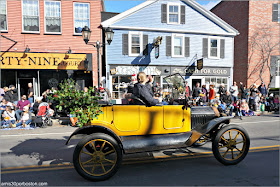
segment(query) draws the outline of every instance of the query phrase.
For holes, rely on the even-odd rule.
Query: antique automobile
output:
[[[148,152],[172,148],[202,145],[205,141],[212,141],[212,150],[215,157],[218,161],[225,165],[233,165],[238,163],[244,159],[248,152],[250,144],[248,133],[242,127],[235,125],[230,125],[231,116],[220,117],[218,110],[214,107],[206,106],[199,106],[189,107],[186,97],[184,96],[185,88],[184,78],[179,74],[175,74],[164,78],[165,83],[169,86],[164,90],[168,92],[168,99],[169,105],[147,106],[138,98],[133,98],[141,104],[130,103],[127,105],[111,105],[109,104],[102,106],[103,114],[98,117],[98,119],[93,119],[91,124],[78,129],[70,136],[66,143],[67,144],[73,136],[80,134],[85,135],[76,146],[73,156],[73,163],[76,170],[80,175],[86,179],[94,181],[106,180],[115,174],[120,166],[122,161],[123,154],[127,154],[143,152]]]

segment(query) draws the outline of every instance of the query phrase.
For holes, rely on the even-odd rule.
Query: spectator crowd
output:
[[[213,106],[217,107],[221,114],[232,116],[235,112],[235,116],[239,116],[242,120],[241,116],[250,116],[255,115],[255,111],[279,111],[279,96],[272,93],[268,94],[268,90],[263,82],[260,86],[254,84],[248,88],[241,82],[239,88],[235,82],[227,89],[223,83],[216,89],[214,84],[210,84],[209,89],[206,88],[206,85],[201,85],[197,82],[195,86],[191,89],[186,81],[185,91],[185,95],[188,99],[190,104],[194,106]],[[56,103],[49,99],[48,95],[54,93],[55,89],[45,91],[42,95],[42,97],[37,97],[35,103],[32,85],[29,82],[27,95],[22,95],[18,101],[18,92],[14,85],[10,85],[9,87],[0,88],[0,108],[1,128],[29,127],[32,121],[32,116],[43,116],[47,110],[51,111],[51,115],[57,114]],[[140,95],[139,89],[143,93],[145,93],[143,99],[150,101],[150,105],[155,105],[152,103],[170,104],[170,100],[167,98],[170,96],[168,92],[164,92],[164,90],[159,83],[153,84],[153,80],[152,76],[141,75],[137,78],[136,75],[132,75],[131,82],[127,88],[126,95],[134,93],[137,86]],[[95,88],[97,92],[106,93],[101,85],[99,89]],[[88,88],[84,87],[84,92],[87,92]],[[179,88],[175,88],[179,94]],[[173,96],[177,94],[174,91]],[[111,97],[108,94],[107,97]]]
[[[248,88],[240,81],[240,87],[238,87],[235,81],[228,91],[223,82],[217,89],[217,94],[215,91],[215,85],[210,83],[209,90],[207,90],[205,84],[200,87],[200,83],[196,83],[196,84],[192,91],[191,88],[186,83],[186,93],[188,97],[192,102],[193,105],[200,106],[204,106],[208,105],[212,106],[216,106],[220,112],[225,115],[230,115],[231,117],[233,113],[241,118],[242,120],[241,116],[250,116],[255,115],[255,111],[269,111],[267,112],[275,111],[279,111],[279,95],[275,95],[275,97],[273,93],[268,94],[267,88],[263,82],[259,87],[255,83]]]

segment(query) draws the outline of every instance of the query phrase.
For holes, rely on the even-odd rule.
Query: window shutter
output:
[[[167,4],[162,4],[161,7],[161,22],[163,23],[167,23]]]
[[[272,21],[274,22],[278,22],[278,16],[279,12],[278,11],[278,6],[280,5],[276,4],[273,4],[272,13]]]
[[[225,39],[221,39],[220,42],[220,58],[223,58],[221,59],[225,58]]]
[[[183,5],[181,5],[181,24],[185,24],[185,6]]]
[[[171,56],[171,36],[166,36],[166,56]]]
[[[189,37],[185,37],[185,57],[189,57],[190,55],[190,38]]]
[[[128,55],[128,34],[122,34],[122,43],[123,41],[122,45],[124,46],[122,46],[123,50],[122,48],[123,55]]]
[[[148,35],[143,35],[143,55],[148,55],[149,50],[148,47]]]
[[[203,46],[202,53],[202,57],[207,58],[208,58],[208,38],[203,38]]]

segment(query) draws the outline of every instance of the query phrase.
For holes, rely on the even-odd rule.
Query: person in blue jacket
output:
[[[259,92],[263,95],[262,96],[266,97],[267,95],[267,89],[264,83],[262,82],[260,86],[258,88]]]

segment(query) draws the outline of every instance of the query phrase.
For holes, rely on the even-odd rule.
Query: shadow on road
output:
[[[51,164],[58,164],[66,162],[72,162],[72,156],[74,148],[74,147],[70,148],[66,146],[65,145],[66,139],[29,139],[27,140],[22,142],[10,149],[12,152],[7,153],[9,154],[13,154],[17,156],[27,155],[31,158],[35,158],[35,159],[39,160],[38,165],[42,165],[44,161],[48,161],[50,165]]]

